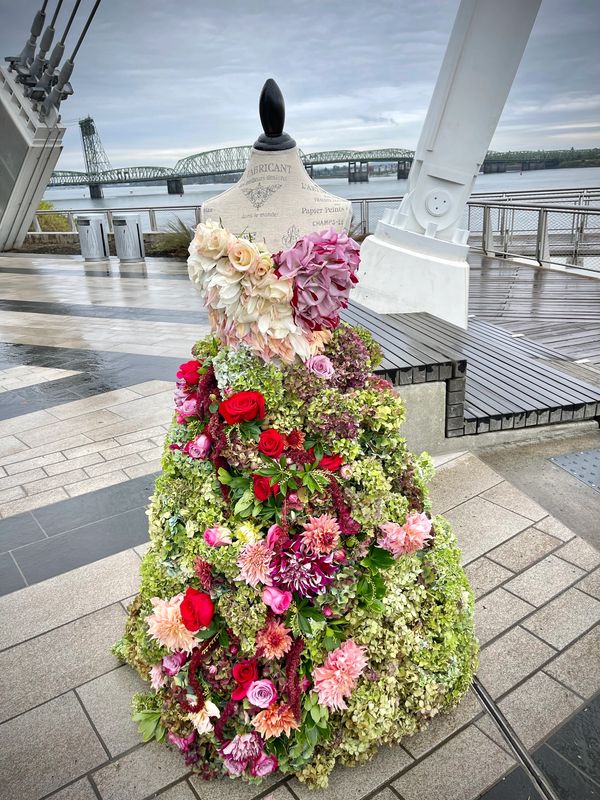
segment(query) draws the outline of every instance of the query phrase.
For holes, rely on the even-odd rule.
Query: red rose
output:
[[[248,391],[243,391],[235,394],[220,403],[219,407],[219,411],[229,425],[245,421],[251,421],[257,418],[261,420],[265,417],[265,404],[264,397],[260,392]]]
[[[258,445],[258,448],[260,452],[272,458],[276,459],[280,457],[285,447],[285,439],[276,429],[268,429],[261,432]]]
[[[180,365],[178,372],[176,374],[177,378],[184,379],[187,385],[194,386],[199,383],[199,370],[201,366],[200,362],[194,359]]]
[[[271,494],[275,495],[279,490],[279,484],[275,483],[272,487],[270,484],[270,478],[266,476],[253,475],[253,487],[255,498],[261,502],[266,501]]]
[[[238,684],[232,693],[231,698],[234,701],[239,701],[245,698],[252,683],[252,680],[244,683]]]
[[[258,671],[256,661],[252,659],[241,661],[235,664],[232,669],[232,674],[235,681],[239,684],[248,683],[258,679]]]
[[[210,626],[214,613],[214,605],[209,595],[191,587],[188,587],[180,606],[181,617],[184,625],[189,631],[195,632],[199,630]]]
[[[343,458],[338,454],[334,454],[332,455],[324,455],[319,463],[319,468],[327,470],[333,472],[337,471],[341,466],[343,462]]]

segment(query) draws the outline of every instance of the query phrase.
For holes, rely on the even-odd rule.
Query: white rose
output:
[[[208,219],[205,223],[201,223],[197,226],[194,238],[194,242],[200,254],[216,260],[227,254],[228,248],[235,239],[229,232],[217,223]]]
[[[229,259],[235,268],[242,273],[257,265],[259,258],[259,253],[256,247],[253,243],[243,239],[236,239],[230,246],[228,252]]]

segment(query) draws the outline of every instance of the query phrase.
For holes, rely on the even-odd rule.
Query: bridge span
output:
[[[54,171],[48,186],[89,186],[92,197],[102,197],[102,186],[110,185],[161,182],[166,182],[169,194],[184,194],[184,179],[214,177],[241,174],[245,168],[251,147],[246,145],[200,152],[180,159],[173,168],[158,166],[137,166],[109,169],[96,172]],[[313,175],[316,167],[347,163],[349,183],[369,181],[370,165],[374,163],[388,163],[395,166],[398,179],[407,178],[414,156],[414,151],[403,148],[380,148],[367,150],[354,150],[344,149],[300,154],[309,174]],[[581,165],[591,159],[600,160],[600,148],[585,150],[577,150],[496,152],[489,151],[482,165],[482,172],[505,172],[509,170],[527,170],[559,167],[566,164]]]

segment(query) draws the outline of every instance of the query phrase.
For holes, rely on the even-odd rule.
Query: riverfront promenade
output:
[[[143,745],[129,715],[129,699],[142,685],[129,669],[121,667],[109,651],[122,629],[127,604],[136,591],[140,559],[147,540],[145,506],[152,489],[171,412],[174,373],[195,340],[208,332],[207,320],[188,281],[185,264],[149,259],[146,268],[83,264],[80,258],[0,256],[0,589],[1,722],[0,727],[0,800],[143,800],[158,796],[170,800],[245,800],[266,795],[278,800],[477,800],[538,800],[529,778],[490,717],[472,692],[453,714],[436,719],[428,729],[393,749],[385,748],[365,767],[337,771],[327,792],[310,792],[294,779],[253,787],[230,781],[206,783],[189,776],[179,754],[159,745]],[[456,530],[467,572],[477,597],[476,625],[483,649],[478,677],[563,800],[594,800],[600,796],[600,773],[589,743],[599,738],[600,562],[592,520],[600,515],[600,494],[546,460],[551,455],[599,447],[597,424],[591,421],[538,430],[535,443],[524,437],[482,449],[479,436],[456,439],[455,451],[436,459],[439,469],[431,487],[435,511],[446,515]],[[597,363],[576,364],[578,352],[562,353],[573,372],[598,383]],[[501,324],[502,308],[477,289],[482,308]],[[473,257],[473,276],[481,277],[479,256]],[[589,319],[581,340],[595,331]],[[580,278],[596,291],[600,281]],[[515,291],[516,268],[507,284]]]

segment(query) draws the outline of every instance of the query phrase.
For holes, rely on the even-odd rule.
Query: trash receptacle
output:
[[[79,234],[81,253],[85,261],[100,261],[109,260],[110,254],[108,240],[108,227],[105,215],[101,214],[76,215],[76,226]]]
[[[113,227],[116,253],[121,262],[138,261],[143,261],[145,256],[141,216],[134,214],[122,214],[120,215],[113,215]]]

